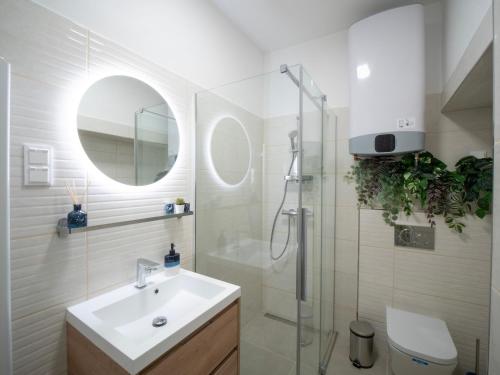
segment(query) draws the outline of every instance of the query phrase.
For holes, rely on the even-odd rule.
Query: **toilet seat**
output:
[[[386,317],[387,325],[387,334],[389,343],[398,350],[408,355],[441,365],[453,365],[457,363],[457,351],[449,332],[446,323],[439,319],[387,307],[387,313]]]

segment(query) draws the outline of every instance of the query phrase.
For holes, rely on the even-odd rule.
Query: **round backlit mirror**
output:
[[[249,139],[241,123],[230,117],[225,117],[217,122],[212,133],[210,148],[212,163],[217,174],[222,181],[230,185],[236,185],[242,182],[249,170],[251,161],[251,155]]]
[[[163,178],[172,168],[177,158],[179,147],[179,139],[177,123],[172,111],[165,99],[155,90],[140,80],[126,76],[110,76],[95,82],[84,94],[78,107],[77,122],[79,138],[86,153],[94,165],[107,176],[123,184],[138,186],[151,184]]]

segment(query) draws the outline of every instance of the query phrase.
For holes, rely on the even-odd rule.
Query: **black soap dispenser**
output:
[[[171,247],[169,253],[170,254],[165,255],[164,260],[164,264],[165,270],[167,275],[171,276],[175,275],[179,273],[180,267],[180,254],[176,252],[174,243],[171,243]]]

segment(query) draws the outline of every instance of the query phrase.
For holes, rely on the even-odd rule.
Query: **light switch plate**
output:
[[[48,166],[50,161],[49,157],[51,152],[47,149],[33,148],[28,148],[28,163],[31,165],[35,164],[40,165]]]
[[[52,148],[46,145],[24,144],[24,186],[48,186],[52,185]]]
[[[38,167],[30,166],[29,169],[28,175],[28,179],[29,185],[48,185],[50,181],[49,176],[49,168],[47,167]]]

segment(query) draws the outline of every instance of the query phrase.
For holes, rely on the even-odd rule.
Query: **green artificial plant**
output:
[[[491,212],[492,198],[493,159],[489,158],[483,158],[479,159],[473,156],[468,156],[461,159],[456,163],[454,172],[447,169],[447,165],[428,152],[406,154],[400,157],[380,157],[357,159],[351,170],[346,176],[348,180],[355,183],[359,206],[378,207],[382,208],[385,222],[393,226],[402,211],[408,216],[417,209],[421,209],[425,212],[430,225],[435,226],[435,216],[443,216],[445,221],[450,228],[461,233],[465,225],[460,219],[470,214],[483,218]]]

